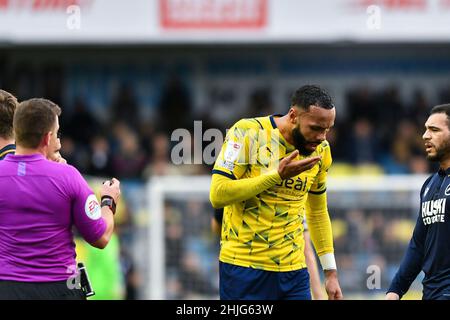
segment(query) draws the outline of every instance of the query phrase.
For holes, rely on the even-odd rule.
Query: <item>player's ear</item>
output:
[[[298,111],[296,107],[292,106],[291,107],[288,112],[289,120],[290,123],[294,125],[295,125],[297,121]]]

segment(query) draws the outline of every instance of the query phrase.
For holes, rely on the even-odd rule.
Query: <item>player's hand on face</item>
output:
[[[299,153],[297,149],[288,156],[281,160],[278,168],[278,172],[280,176],[283,180],[296,176],[301,173],[310,169],[322,158],[319,156],[312,157],[300,160],[294,160]]]
[[[325,288],[328,295],[328,300],[341,300],[343,299],[343,295],[341,290],[337,276],[337,272],[334,270],[330,270],[325,272]]]
[[[55,152],[49,156],[49,160],[59,163],[67,164],[67,162],[61,155],[59,151],[57,151]]]
[[[108,180],[104,182],[103,182],[101,190],[101,196],[111,196],[117,205],[120,195],[121,191],[120,190],[120,181],[115,178],[110,179],[112,180]]]
[[[59,158],[57,160],[58,163],[67,164],[67,160],[65,159],[60,155],[59,154]]]

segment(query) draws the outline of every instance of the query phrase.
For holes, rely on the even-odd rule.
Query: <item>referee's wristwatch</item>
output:
[[[105,195],[101,197],[101,207],[107,206],[108,207],[109,207],[113,214],[114,216],[116,212],[116,204],[114,200],[111,196],[110,196]]]

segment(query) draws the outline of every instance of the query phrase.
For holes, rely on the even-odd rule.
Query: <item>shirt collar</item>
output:
[[[275,115],[270,115],[270,121],[272,125],[273,129],[277,129],[277,126],[275,122],[274,117],[281,117],[284,115],[280,114],[273,114]]]
[[[0,150],[0,159],[1,159],[6,156],[6,155],[11,154],[15,152],[15,144],[9,144],[7,145],[1,149]]]
[[[34,154],[26,155],[16,155],[10,154],[4,159],[6,160],[15,162],[24,161],[35,161],[45,159],[45,158],[42,154],[38,153]]]
[[[446,176],[450,175],[450,167],[446,169],[440,168],[439,167],[438,174],[441,176]]]

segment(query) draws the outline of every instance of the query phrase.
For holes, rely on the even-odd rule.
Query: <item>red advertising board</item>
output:
[[[90,4],[94,0],[0,0],[0,10],[14,10],[19,12],[22,11],[34,11],[32,12],[41,11],[54,11],[56,10],[61,11],[65,11],[69,6],[74,5],[85,7],[85,6]]]
[[[267,0],[160,0],[160,24],[165,29],[241,29],[258,29],[266,26],[267,22]]]

